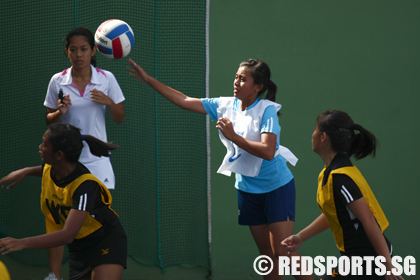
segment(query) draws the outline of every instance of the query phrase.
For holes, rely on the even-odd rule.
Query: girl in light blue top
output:
[[[272,272],[263,279],[280,279],[278,268],[278,257],[288,255],[280,242],[293,233],[293,229],[295,217],[295,188],[293,176],[286,164],[286,159],[292,163],[297,160],[293,157],[289,158],[286,154],[290,151],[280,145],[280,127],[278,121],[278,116],[281,105],[274,102],[276,94],[277,87],[270,79],[271,72],[267,64],[262,61],[252,59],[244,61],[240,64],[234,82],[234,97],[224,97],[207,99],[191,98],[178,91],[163,84],[150,76],[138,65],[129,58],[128,63],[134,68],[128,68],[130,75],[149,85],[157,92],[174,104],[184,109],[204,114],[208,114],[217,124],[221,141],[227,147],[227,153],[217,173],[228,175],[233,171],[236,175],[235,186],[238,190],[239,225],[248,225],[261,255],[269,256],[273,261],[274,266]],[[313,279],[312,275],[294,276],[298,279]],[[267,91],[265,98],[260,97]],[[297,252],[290,255],[300,256]]]

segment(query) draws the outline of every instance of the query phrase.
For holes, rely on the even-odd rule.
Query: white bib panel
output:
[[[219,102],[219,107],[217,110],[218,118],[226,117],[233,123],[234,131],[239,135],[249,140],[259,142],[261,141],[261,135],[260,131],[263,112],[265,111],[266,107],[272,105],[277,111],[281,109],[281,105],[262,98],[253,108],[243,111],[236,111],[233,109],[234,97],[220,97]],[[225,175],[230,176],[232,172],[247,176],[254,177],[258,175],[260,170],[263,159],[247,152],[235,144],[224,137],[223,133],[219,129],[219,135],[220,139],[227,149],[227,152],[220,167],[217,172]]]

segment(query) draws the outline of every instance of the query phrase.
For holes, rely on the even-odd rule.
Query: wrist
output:
[[[20,250],[26,249],[30,249],[28,238],[22,238],[24,239],[20,239],[22,248]]]
[[[62,117],[64,114],[60,109],[59,107],[56,112],[53,113],[53,116],[56,117]]]
[[[234,132],[230,140],[229,138],[228,140],[231,141],[237,145],[238,145],[237,143],[241,140],[239,139],[243,137],[239,135],[235,132]]]
[[[114,105],[115,105],[115,104],[111,98],[109,96],[108,99],[107,106],[110,107]]]
[[[304,240],[304,237],[303,239],[301,232],[297,233],[296,235],[301,242],[305,241]]]
[[[388,271],[389,271],[393,268],[395,267],[392,265],[392,262],[390,258],[386,258],[385,265],[385,266],[387,270]]]
[[[295,235],[298,236],[301,241],[302,242],[303,242],[310,238],[311,237],[308,237],[305,233],[304,230],[301,231]]]

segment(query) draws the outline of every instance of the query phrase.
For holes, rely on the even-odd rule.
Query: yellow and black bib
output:
[[[76,189],[85,181],[90,180],[97,182],[100,187],[102,202],[107,205],[112,210],[110,207],[112,203],[112,198],[109,191],[100,180],[97,179],[94,175],[87,173],[80,176],[74,180],[64,188],[57,186],[53,181],[50,175],[51,173],[51,165],[45,164],[43,171],[41,199],[41,209],[46,218],[46,227],[47,233],[62,230],[73,203],[73,195]],[[102,227],[102,224],[88,214],[82,227],[76,237],[78,239],[85,237]]]
[[[343,174],[349,176],[359,188],[371,211],[380,227],[382,232],[388,227],[389,223],[370,187],[361,173],[356,166],[348,166],[332,170],[330,173],[326,184],[322,186],[325,168],[321,172],[318,178],[317,203],[321,210],[327,218],[330,228],[334,236],[337,247],[340,251],[345,252],[343,229],[340,224],[339,220],[337,216],[337,211],[334,198],[333,181],[333,174]]]

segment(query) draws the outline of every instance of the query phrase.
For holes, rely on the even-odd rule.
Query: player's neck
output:
[[[81,68],[83,69],[78,69],[73,67],[72,72],[72,77],[74,81],[75,79],[80,81],[82,80],[86,80],[90,81],[92,75],[92,71],[90,65],[88,66],[90,67]]]
[[[332,152],[325,153],[322,155],[321,156],[324,162],[326,167],[328,167],[331,163],[334,158],[337,154],[335,151],[330,151]]]
[[[57,180],[60,180],[68,176],[76,169],[77,165],[77,163],[70,163],[66,161],[61,161],[63,162],[58,163],[54,166],[53,166],[55,170],[55,176]]]

